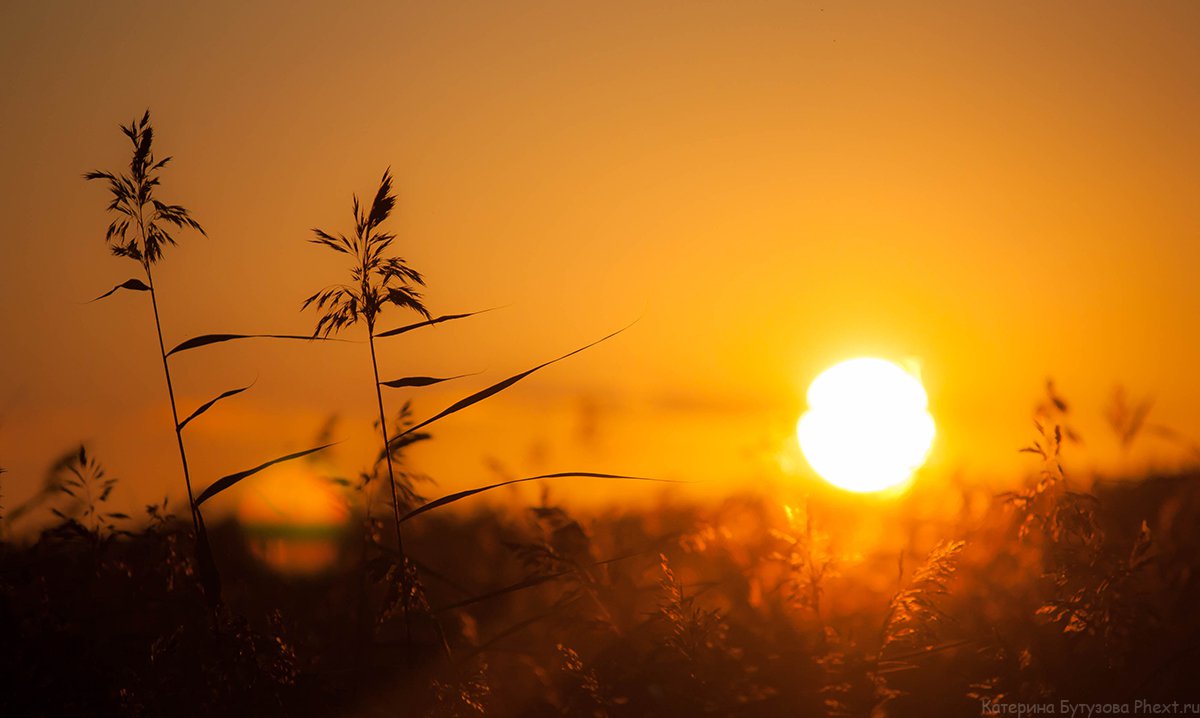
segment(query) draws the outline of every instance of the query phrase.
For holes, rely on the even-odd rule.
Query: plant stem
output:
[[[375,348],[373,338],[373,328],[367,327],[370,333],[369,340],[379,419],[389,480],[393,502],[394,516],[396,523],[396,529],[398,549],[403,559],[404,555],[402,533],[400,523],[401,515],[392,459],[385,412],[383,403]]]
[[[162,333],[160,317],[156,299],[156,293],[149,262],[143,262],[148,281],[161,357],[166,381],[173,422],[173,428],[176,436],[195,533],[197,542],[201,540],[199,521],[197,513],[186,454],[179,423],[176,401]]]
[[[379,420],[383,441],[383,449],[388,471],[389,484],[392,494],[398,553],[401,562],[402,602],[407,639],[411,644],[411,626],[409,616],[408,562],[403,547],[400,506],[390,447],[386,417],[382,397],[374,339],[374,321],[368,321],[367,326]]]

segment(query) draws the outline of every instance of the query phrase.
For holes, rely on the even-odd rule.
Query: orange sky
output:
[[[0,264],[0,456],[7,504],[27,495],[57,451],[87,439],[134,503],[177,489],[178,472],[146,296],[126,293],[92,305],[84,302],[139,271],[133,262],[109,257],[103,241],[105,193],[79,174],[128,161],[117,125],[152,107],[160,154],[175,155],[161,196],[190,207],[211,238],[188,237],[156,272],[168,344],[208,331],[308,333],[314,323],[299,301],[345,272],[337,256],[305,243],[309,227],[346,228],[351,192],[371,193],[384,166],[395,169],[402,254],[428,278],[430,309],[439,313],[506,305],[503,311],[383,343],[383,375],[486,373],[418,395],[417,415],[427,416],[469,391],[574,348],[641,317],[623,336],[539,374],[489,404],[447,420],[415,460],[452,489],[491,479],[490,457],[514,472],[583,469],[702,479],[726,488],[776,472],[811,377],[836,360],[864,354],[919,359],[940,431],[930,467],[994,475],[1030,464],[1013,451],[1029,439],[1029,411],[1047,374],[1076,405],[1090,460],[1114,465],[1099,415],[1115,382],[1156,397],[1156,420],[1200,438],[1196,280],[1200,258],[1200,5],[1192,2],[948,2],[428,3],[8,3],[1,8],[0,211],[5,227]],[[191,451],[198,484],[308,444],[330,413],[342,416],[336,461],[354,471],[370,448],[373,402],[366,346],[245,343],[181,356],[175,363],[183,412],[226,388],[258,383],[196,422]],[[1149,443],[1141,456],[1167,458],[1170,446]]]

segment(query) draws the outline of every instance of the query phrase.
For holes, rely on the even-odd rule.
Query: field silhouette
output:
[[[962,494],[961,505],[977,507],[941,522],[922,517],[922,491],[859,516],[837,495],[810,495],[807,505],[789,509],[763,496],[734,496],[717,505],[694,505],[675,497],[646,510],[574,515],[551,498],[520,510],[430,514],[405,526],[411,571],[407,585],[398,575],[389,522],[376,518],[342,538],[336,568],[309,578],[279,576],[250,555],[238,527],[227,521],[209,531],[225,585],[222,605],[210,607],[198,578],[189,523],[151,506],[146,528],[119,530],[82,508],[26,547],[7,543],[2,549],[5,715],[206,715],[220,709],[237,715],[631,715],[843,715],[976,716],[985,704],[1174,702],[1194,698],[1199,624],[1196,612],[1200,501],[1195,474],[1150,477],[1076,490],[1068,477],[1041,477],[1010,497]],[[874,532],[876,549],[850,556],[841,549],[860,531]]]

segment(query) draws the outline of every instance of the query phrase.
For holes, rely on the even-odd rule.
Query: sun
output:
[[[927,395],[919,379],[894,363],[879,358],[857,358],[844,361],[823,372],[810,385],[807,395],[809,409],[798,421],[797,433],[801,449],[814,470],[829,483],[846,490],[863,493],[880,491],[904,485],[925,461],[935,434],[934,422],[927,409]]]

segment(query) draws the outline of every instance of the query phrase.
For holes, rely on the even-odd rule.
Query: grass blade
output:
[[[445,322],[469,317],[492,311],[496,308],[490,308],[473,312],[439,316],[432,319],[408,325],[376,334],[373,336],[376,338],[381,338],[393,336],[409,332],[423,327],[435,325]]]
[[[469,376],[473,374],[464,374],[442,378],[422,376],[405,377],[393,380],[380,382],[380,386],[385,386],[393,388],[414,387],[422,387]]]
[[[313,341],[342,341],[336,339],[306,335],[251,334],[209,334],[199,336],[186,340],[167,352],[166,356],[170,356],[176,353],[217,343],[241,339],[264,338]]]
[[[470,597],[434,610],[433,613],[440,613],[465,607],[515,592],[543,584],[574,573],[574,569],[547,574],[531,576],[525,579],[501,588]],[[648,553],[648,550],[629,553],[605,560],[596,561],[580,567],[582,568],[592,568],[607,565]]]
[[[462,600],[431,611],[436,614],[458,609],[489,600],[511,593],[544,584],[572,573],[571,571],[562,571],[551,574],[535,575],[504,587]]]
[[[509,480],[481,487],[466,490],[444,496],[423,505],[407,513],[401,518],[401,522],[405,522],[425,512],[453,503],[471,496],[505,486],[533,481],[560,478],[594,478],[610,480],[621,480],[640,481],[660,483],[683,484],[691,482],[677,480],[591,472],[561,472]]]
[[[197,541],[196,547],[197,553],[196,561],[197,575],[203,593],[210,607],[215,608],[221,604],[221,582],[201,512],[197,509],[194,514],[196,519]]]
[[[191,421],[205,412],[220,400],[236,395],[250,388],[252,384],[238,389],[229,390],[202,405],[176,426],[179,432]]]
[[[132,278],[122,283],[117,285],[107,292],[90,301],[89,303],[101,300],[113,294],[121,289],[125,289],[135,291],[149,291],[150,287],[137,278]]]
[[[552,617],[578,602],[582,599],[577,596],[560,602],[551,607],[548,611],[535,615],[519,622],[500,632],[478,646],[467,658],[471,658],[487,652],[494,646],[507,638],[512,636],[537,623]]]
[[[299,458],[322,450],[334,445],[335,441],[323,445],[287,455],[271,460],[251,469],[226,476],[216,481],[202,492],[196,499],[196,505],[199,506],[210,498],[244,479],[276,464]]]
[[[541,369],[570,357],[609,339],[626,330],[631,324],[602,338],[580,348],[508,378],[459,401],[432,417],[410,427],[392,439],[390,444],[394,444],[406,435],[416,431],[442,418],[458,412],[493,396],[517,383],[524,378]]]

